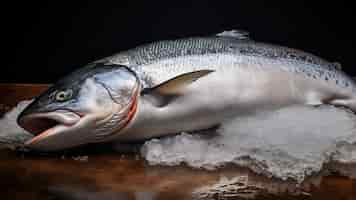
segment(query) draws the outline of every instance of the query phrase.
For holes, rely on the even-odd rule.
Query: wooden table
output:
[[[19,101],[31,99],[32,98],[44,91],[49,87],[49,84],[12,84],[0,83],[0,114],[2,114],[7,111],[18,103]]]

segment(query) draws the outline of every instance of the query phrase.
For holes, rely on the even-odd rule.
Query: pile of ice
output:
[[[17,125],[16,119],[17,117],[20,113],[28,104],[32,102],[32,100],[26,100],[28,101],[23,101],[18,104],[17,107],[13,109],[9,112],[4,115],[0,120],[0,148],[4,147],[8,147],[13,148],[20,147],[22,146],[24,142],[33,137],[33,136]]]
[[[240,117],[224,123],[215,135],[192,135],[184,133],[176,136],[159,139],[153,139],[145,143],[141,150],[144,157],[153,165],[177,165],[184,163],[195,168],[215,169],[231,163],[247,167],[258,173],[283,179],[291,178],[301,183],[305,177],[321,170],[323,165],[331,161],[346,163],[356,162],[356,115],[347,110],[330,106],[321,106],[317,108],[311,107],[290,107],[271,112],[264,112],[257,115]]]
[[[283,179],[293,179],[301,183],[308,176],[321,170],[324,164],[334,161],[341,163],[356,163],[356,116],[348,110],[331,106],[309,107],[299,107],[286,108],[270,112],[262,112],[258,114],[249,116],[242,116],[222,124],[216,133],[194,134],[181,133],[175,136],[147,141],[141,148],[142,155],[151,165],[178,165],[183,163],[195,168],[203,168],[212,170],[230,164],[247,167],[258,173]],[[0,120],[0,147],[5,145],[13,147],[20,146],[32,136],[16,125],[16,119],[18,115],[30,101],[23,101]]]

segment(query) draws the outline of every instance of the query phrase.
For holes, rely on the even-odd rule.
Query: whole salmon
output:
[[[89,143],[113,141],[136,141],[185,131],[189,132],[207,129],[218,126],[225,121],[238,116],[251,114],[268,109],[275,109],[297,104],[313,106],[323,104],[330,104],[344,106],[356,112],[356,83],[340,69],[340,65],[299,50],[257,42],[250,39],[246,32],[232,30],[208,37],[196,37],[167,41],[160,41],[137,47],[97,61],[77,70],[60,80],[39,97],[22,112],[18,119],[18,124],[36,136],[26,143],[28,147],[46,151],[63,149]]]

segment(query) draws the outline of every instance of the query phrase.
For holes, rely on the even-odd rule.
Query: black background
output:
[[[2,4],[1,9],[2,29],[1,27],[3,56],[1,67],[0,82],[22,82],[45,83],[52,82],[69,72],[89,62],[150,41],[200,35],[210,35],[224,30],[237,29],[247,30],[255,40],[283,45],[300,49],[310,52],[329,60],[340,62],[343,66],[344,71],[352,75],[356,75],[356,70],[354,66],[356,43],[354,27],[355,23],[355,6],[351,5],[353,1],[325,1],[321,2],[311,1],[242,1],[236,0],[231,2],[223,1],[128,1],[119,0],[115,1],[70,2],[52,1],[45,3],[34,1],[19,2],[14,1],[10,4]]]

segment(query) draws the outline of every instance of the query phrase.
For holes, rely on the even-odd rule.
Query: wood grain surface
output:
[[[18,103],[19,101],[31,99],[38,95],[42,92],[46,90],[50,85],[48,84],[14,84],[0,83],[0,116]]]

